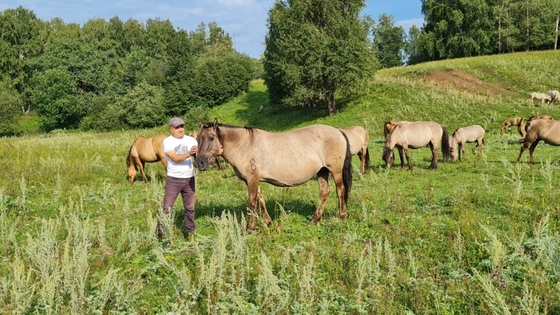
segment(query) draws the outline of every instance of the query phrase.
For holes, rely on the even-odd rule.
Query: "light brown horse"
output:
[[[271,219],[267,211],[259,183],[266,182],[279,187],[290,187],[300,185],[317,176],[320,200],[314,215],[310,223],[315,224],[321,219],[325,204],[330,192],[328,181],[330,172],[335,182],[338,199],[339,218],[344,219],[347,215],[345,208],[351,188],[352,180],[352,170],[350,145],[346,136],[342,131],[333,127],[324,125],[314,125],[282,133],[271,133],[255,127],[242,127],[220,124],[216,118],[213,123],[200,124],[201,129],[198,135],[198,149],[194,165],[201,171],[207,170],[212,159],[218,155],[221,147],[223,148],[222,156],[232,166],[237,177],[246,183],[248,190],[248,202],[249,220],[246,232],[251,233],[255,227],[255,212],[259,206],[265,223],[270,224]]]
[[[410,123],[410,121],[406,121],[404,120],[402,121],[390,120],[386,122],[385,121],[383,130],[385,139],[387,138],[387,137],[397,124],[402,123]],[[398,152],[401,163],[401,168],[404,167],[404,156],[402,147],[397,147]]]
[[[465,149],[466,143],[476,142],[476,146],[472,148],[473,155],[478,146],[480,155],[482,155],[482,150],[484,141],[485,131],[480,125],[471,125],[473,126],[464,127],[456,129],[453,133],[451,137],[450,151],[451,155],[451,161],[456,163],[457,159],[461,160],[461,153],[463,156],[465,161],[468,161],[467,156],[465,153]]]
[[[534,99],[540,99],[542,103],[542,105],[544,105],[546,100],[546,102],[547,104],[552,101],[552,98],[548,94],[536,92],[534,92],[530,94],[530,106],[534,106]]]
[[[556,90],[551,90],[553,91],[550,91],[546,94],[549,95],[551,98],[551,103],[553,103],[559,101],[560,101],[560,92]]]
[[[369,135],[366,129],[360,126],[353,126],[346,129],[342,129],[348,138],[350,145],[351,154],[353,155],[357,154],[360,159],[361,163],[361,167],[360,168],[361,174],[365,174],[365,173],[369,168],[370,163],[369,150]]]
[[[524,151],[529,147],[530,153],[530,163],[535,164],[533,154],[536,147],[541,140],[550,145],[556,146],[560,146],[560,121],[548,118],[532,117],[528,121],[526,127],[526,136],[523,140],[523,142],[517,162],[519,162]]]
[[[146,138],[142,136],[137,137],[132,144],[126,159],[127,163],[129,183],[133,183],[138,170],[140,170],[144,182],[148,182],[145,173],[145,163],[151,163],[161,161],[165,169],[167,168],[167,162],[163,148],[163,139],[168,136],[161,134],[150,138]]]
[[[522,117],[513,117],[505,120],[501,127],[501,130],[502,134],[507,128],[510,128],[510,126],[515,125],[519,126],[523,119]]]
[[[382,157],[386,164],[387,168],[390,168],[394,160],[394,156],[393,151],[394,147],[401,147],[405,153],[410,171],[413,170],[408,148],[416,149],[428,146],[432,149],[432,161],[430,167],[433,170],[437,169],[438,151],[439,144],[441,141],[442,150],[444,161],[448,160],[450,155],[449,136],[445,127],[433,121],[420,121],[403,124],[397,124],[393,130],[389,134],[386,138]]]

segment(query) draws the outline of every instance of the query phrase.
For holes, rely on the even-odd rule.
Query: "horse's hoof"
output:
[[[317,218],[315,215],[311,221],[310,220],[310,225],[316,225],[318,221],[322,220],[320,219],[322,218]]]
[[[342,212],[339,216],[339,217],[341,220],[345,219],[348,215],[345,211],[343,214]]]

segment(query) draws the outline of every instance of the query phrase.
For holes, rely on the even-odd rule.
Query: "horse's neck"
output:
[[[246,129],[242,127],[221,127],[219,135],[219,138],[223,148],[223,156],[229,163],[233,164],[236,159],[234,158],[240,154],[245,154],[245,151],[251,147],[250,143],[252,136],[252,132],[250,132]]]

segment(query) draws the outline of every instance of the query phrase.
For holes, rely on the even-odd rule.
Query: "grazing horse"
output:
[[[501,127],[501,131],[502,133],[508,128],[510,128],[510,126],[515,125],[519,126],[523,119],[522,117],[511,117],[513,118],[509,118],[505,121],[504,122]]]
[[[386,138],[382,157],[386,164],[387,168],[390,168],[394,160],[393,150],[395,146],[403,149],[407,159],[409,170],[412,170],[412,165],[408,149],[411,148],[415,149],[429,146],[432,151],[432,161],[430,167],[433,170],[437,169],[438,150],[438,146],[441,141],[442,150],[444,161],[449,159],[450,153],[449,140],[449,136],[446,128],[435,122],[431,121],[420,121],[403,124],[397,124],[393,130],[389,134]]]
[[[360,167],[361,174],[365,174],[366,170],[368,170],[370,165],[369,148],[369,135],[365,128],[358,126],[353,126],[347,129],[341,129],[346,135],[350,144],[351,155],[357,154],[360,159],[361,163],[361,169]]]
[[[385,140],[387,137],[397,124],[402,123],[410,123],[410,121],[400,121],[388,120],[390,121],[385,122],[383,130],[384,130],[384,134]],[[397,147],[398,152],[401,163],[401,168],[405,167],[404,166],[404,158],[403,151],[402,147]]]
[[[334,180],[338,199],[339,218],[344,219],[347,215],[345,210],[352,183],[352,169],[350,145],[346,135],[340,130],[330,126],[322,125],[314,125],[282,133],[271,133],[255,127],[243,127],[220,124],[216,118],[212,123],[203,124],[199,123],[200,129],[198,136],[198,149],[194,165],[201,171],[207,170],[209,162],[219,154],[221,147],[224,159],[229,162],[238,178],[247,184],[248,190],[248,201],[249,221],[247,225],[247,233],[251,233],[255,228],[255,212],[259,205],[265,223],[270,224],[271,220],[266,207],[259,183],[266,182],[279,187],[290,187],[300,185],[317,176],[320,200],[314,215],[310,223],[315,224],[321,219],[325,204],[330,192],[328,181],[330,172]]]
[[[544,105],[546,100],[546,103],[548,103],[553,99],[548,94],[542,93],[534,92],[530,94],[531,101],[530,99],[530,106],[534,106],[534,99],[540,99],[542,103],[542,105]]]
[[[523,142],[517,162],[519,162],[524,151],[529,147],[530,153],[530,163],[535,164],[533,154],[536,147],[541,140],[550,145],[556,146],[560,146],[560,121],[548,118],[532,117],[528,121],[526,127],[526,137],[521,141]]]
[[[557,101],[560,101],[560,92],[556,90],[552,90],[547,93],[547,95],[549,95],[551,99],[551,103],[553,103]]]
[[[151,163],[161,161],[165,169],[167,169],[167,162],[165,154],[163,151],[163,139],[168,136],[161,134],[150,138],[146,138],[142,136],[136,138],[130,148],[126,159],[127,163],[129,183],[133,183],[138,169],[140,170],[144,182],[148,182],[145,173],[145,162]]]
[[[482,149],[484,141],[485,131],[480,125],[471,125],[473,126],[464,127],[456,129],[453,133],[451,137],[450,151],[451,155],[451,161],[456,163],[457,159],[461,160],[461,153],[463,154],[465,162],[468,160],[465,153],[465,149],[466,143],[476,142],[476,146],[472,148],[473,155],[478,146],[480,155],[482,154]],[[456,150],[457,146],[459,148]]]

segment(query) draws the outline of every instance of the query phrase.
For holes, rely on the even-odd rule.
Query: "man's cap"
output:
[[[179,117],[175,117],[171,119],[169,124],[171,127],[175,127],[175,128],[181,125],[184,125],[184,121],[180,118]]]

